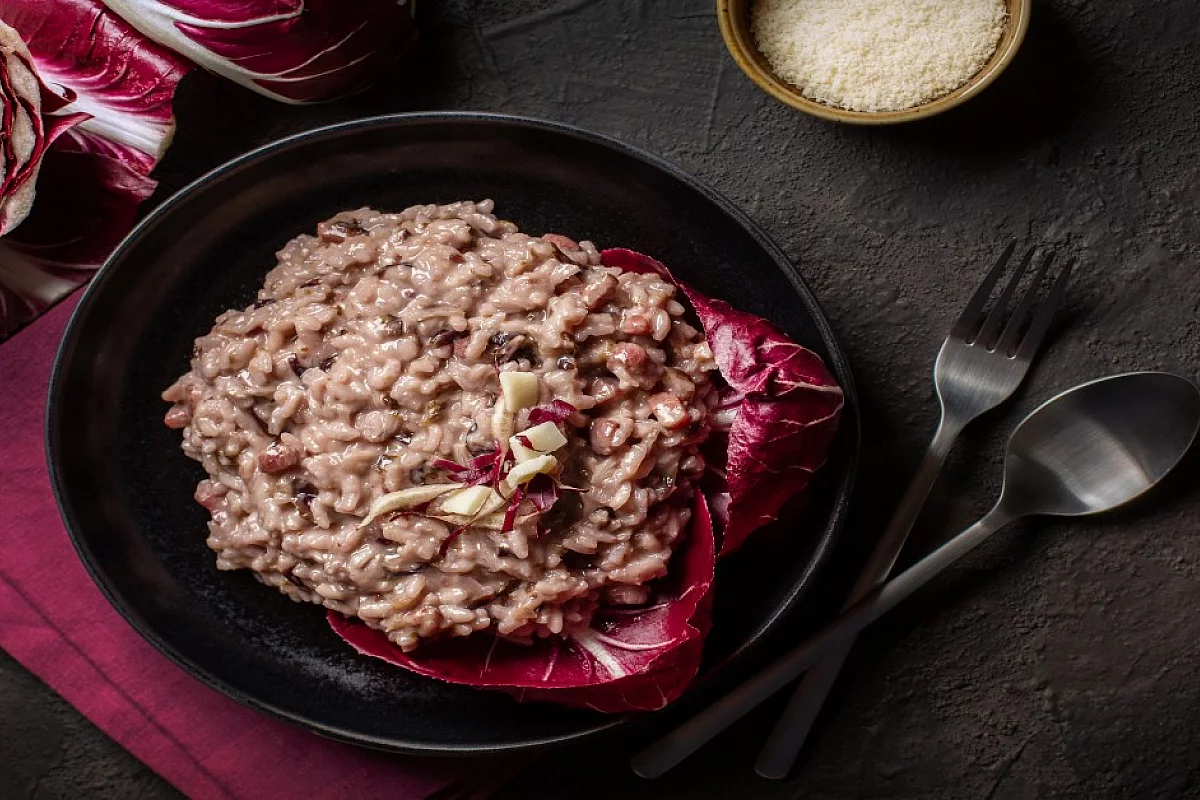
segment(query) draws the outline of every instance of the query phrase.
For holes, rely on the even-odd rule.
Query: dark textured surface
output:
[[[318,123],[385,111],[433,108],[497,110],[554,118],[609,133],[659,153],[718,187],[767,229],[800,265],[850,352],[863,400],[866,450],[856,518],[798,635],[831,610],[899,494],[936,420],[929,368],[949,322],[989,257],[1006,237],[1048,241],[1084,260],[1065,325],[1019,398],[964,436],[914,535],[914,553],[972,520],[997,489],[999,448],[1017,417],[1054,391],[1106,372],[1158,367],[1197,377],[1200,318],[1198,127],[1200,7],[1192,0],[1093,3],[1089,0],[1036,1],[1028,41],[1007,74],[981,97],[938,119],[888,131],[835,127],[793,113],[756,90],[724,54],[708,2],[697,0],[497,2],[428,2],[423,60],[402,80],[335,107],[283,108],[198,74],[185,81],[179,101],[180,134],[161,171],[165,192],[253,145]],[[624,762],[630,743],[617,742],[549,754],[540,769],[506,788],[502,797],[1175,797],[1200,795],[1200,512],[1200,457],[1192,455],[1164,489],[1134,509],[1090,522],[1033,522],[1002,536],[878,625],[857,648],[803,767],[786,783],[753,778],[750,763],[774,716],[763,708],[671,776],[652,784],[630,776]],[[5,657],[0,658],[0,796],[172,797],[172,791]]]

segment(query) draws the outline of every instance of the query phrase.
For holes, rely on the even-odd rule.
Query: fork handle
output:
[[[853,587],[842,611],[850,608],[878,587],[890,573],[962,427],[957,421],[943,417],[922,462],[862,572]],[[808,734],[855,641],[850,638],[844,646],[833,649],[804,676],[762,750],[755,765],[756,772],[765,778],[782,779],[789,773]]]
[[[655,778],[665,773],[813,665],[832,648],[840,647],[854,638],[861,630],[915,592],[1014,518],[999,504],[982,519],[938,548],[841,615],[816,634],[634,756],[630,763],[636,774],[646,778]]]

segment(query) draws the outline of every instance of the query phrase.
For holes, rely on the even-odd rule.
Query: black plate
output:
[[[849,369],[812,295],[777,248],[747,218],[714,192],[654,157],[607,139],[560,125],[482,114],[420,114],[376,118],[315,130],[263,147],[204,176],[156,209],[125,241],[88,288],[71,321],[55,365],[48,406],[48,456],[58,503],[81,558],[108,599],[148,641],[197,678],[248,705],[342,740],[399,751],[449,753],[508,751],[580,739],[632,720],[541,704],[519,704],[501,694],[440,684],[354,653],[330,632],[318,607],[294,603],[243,573],[218,572],[204,542],[206,513],[190,496],[203,471],[180,453],[178,433],[164,427],[159,393],[186,369],[192,343],[222,310],[250,303],[281,244],[339,210],[367,205],[394,211],[415,203],[493,198],[499,212],[530,233],[557,231],[606,246],[626,246],[653,254],[704,292],[771,319],[824,357],[849,395],[842,433],[803,510],[760,536],[720,567],[714,629],[706,651],[706,680],[717,679],[795,607],[842,525],[857,449],[858,426]]]

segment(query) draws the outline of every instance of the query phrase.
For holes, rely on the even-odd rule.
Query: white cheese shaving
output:
[[[359,528],[364,527],[381,515],[427,503],[452,490],[460,488],[464,484],[457,482],[443,484],[433,484],[416,486],[382,495],[375,500],[370,507],[367,516],[360,521]]]
[[[1008,18],[1004,0],[757,0],[753,6],[752,31],[758,46],[777,77],[795,86],[808,98],[845,109],[868,112],[901,110],[929,102],[965,84],[983,67],[995,51]]]

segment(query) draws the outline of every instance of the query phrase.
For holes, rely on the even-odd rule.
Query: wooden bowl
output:
[[[722,35],[729,52],[742,70],[756,85],[782,102],[798,110],[832,121],[865,125],[895,124],[929,117],[954,107],[975,96],[994,81],[1013,59],[1023,40],[1029,24],[1031,0],[1006,0],[1008,19],[995,51],[982,68],[967,82],[947,94],[917,106],[896,111],[869,112],[848,110],[816,101],[803,96],[797,88],[774,75],[768,62],[758,49],[751,30],[750,13],[754,0],[718,0],[717,15]]]

